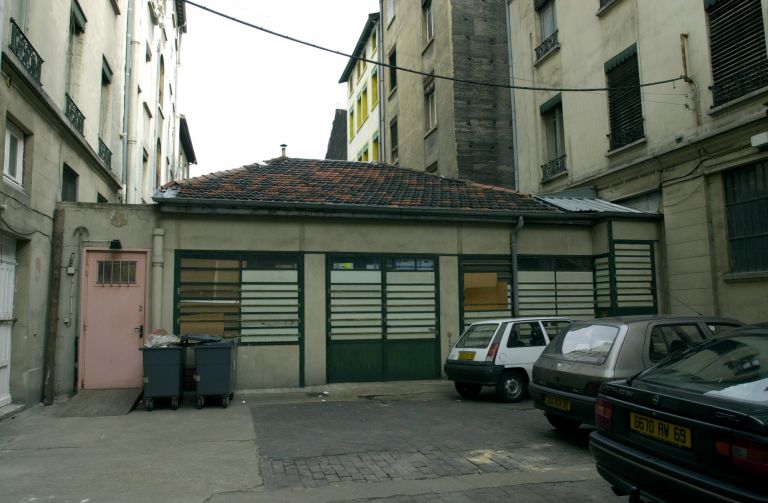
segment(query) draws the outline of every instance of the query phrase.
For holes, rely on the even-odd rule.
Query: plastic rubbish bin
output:
[[[177,409],[183,397],[183,380],[186,348],[179,346],[167,346],[165,347],[143,347],[139,349],[143,354],[143,399],[146,410],[151,411],[154,407],[154,398],[170,398],[172,409]]]
[[[200,343],[194,346],[195,369],[194,378],[196,385],[196,403],[198,408],[202,408],[206,397],[220,397],[222,407],[226,408],[233,396],[236,364],[236,352],[238,344],[238,338],[220,340],[219,342]]]

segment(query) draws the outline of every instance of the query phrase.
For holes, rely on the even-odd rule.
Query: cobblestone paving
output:
[[[416,450],[403,452],[393,451],[370,452],[303,458],[277,459],[262,459],[262,473],[266,486],[279,487],[288,487],[296,485],[307,487],[318,487],[341,481],[357,481],[376,482],[388,480],[414,480],[483,473],[498,473],[522,469],[522,464],[514,458],[519,458],[519,453],[507,451],[469,450],[459,451],[428,447]]]
[[[258,407],[251,409],[260,449],[261,469],[265,489],[274,490],[293,488],[320,488],[342,482],[375,482],[421,480],[479,474],[524,472],[593,463],[587,447],[588,429],[571,436],[558,435],[532,405],[519,404],[515,407],[497,403],[434,401],[430,402],[394,402],[390,404],[361,403]],[[403,501],[465,501],[466,495],[455,493],[445,500],[403,497]],[[526,491],[536,491],[536,485],[531,485]],[[396,498],[381,501],[402,501]],[[475,494],[469,501],[477,501]],[[599,486],[608,486],[601,480]]]

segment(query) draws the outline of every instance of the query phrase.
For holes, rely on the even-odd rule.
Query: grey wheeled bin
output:
[[[236,365],[236,353],[238,342],[237,338],[222,340],[218,342],[202,343],[194,346],[195,368],[194,378],[196,385],[196,403],[198,408],[202,408],[206,397],[220,397],[222,407],[226,408],[233,396]]]
[[[150,412],[154,407],[154,399],[159,398],[169,398],[173,410],[177,409],[183,396],[185,348],[181,346],[170,346],[166,347],[144,347],[140,348],[143,354],[143,399],[146,409]]]

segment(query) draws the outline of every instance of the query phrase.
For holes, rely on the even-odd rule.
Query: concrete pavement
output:
[[[529,402],[509,405],[481,399],[478,403],[461,403],[449,381],[416,381],[412,382],[335,385],[301,389],[240,392],[227,409],[209,405],[198,411],[190,398],[177,411],[159,407],[150,413],[140,408],[120,417],[56,417],[57,406],[37,406],[6,418],[0,424],[0,500],[10,502],[126,502],[143,501],[174,502],[382,502],[551,501],[604,501],[613,495],[596,473],[582,438],[553,447],[549,426],[539,425],[538,414]],[[494,448],[493,437],[481,437],[473,448],[472,416],[475,411],[487,421],[480,427],[487,429],[514,416],[535,425],[535,443],[523,435],[512,443],[501,439]],[[331,433],[316,442],[312,427]],[[454,422],[425,420],[442,415],[451,416]],[[451,434],[464,425],[465,434]]]

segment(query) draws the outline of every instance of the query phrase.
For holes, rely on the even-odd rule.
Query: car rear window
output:
[[[481,324],[471,325],[460,338],[456,345],[457,348],[486,348],[490,343],[500,324],[485,324]]]
[[[681,389],[706,395],[759,403],[768,403],[768,336],[750,335],[741,335],[718,339],[713,339],[692,348],[678,357],[673,357],[641,375],[637,380]]]
[[[559,336],[548,346],[544,352],[547,356],[568,361],[596,364],[604,363],[619,332],[619,328],[614,326],[592,324],[594,325],[572,325],[563,334]]]

